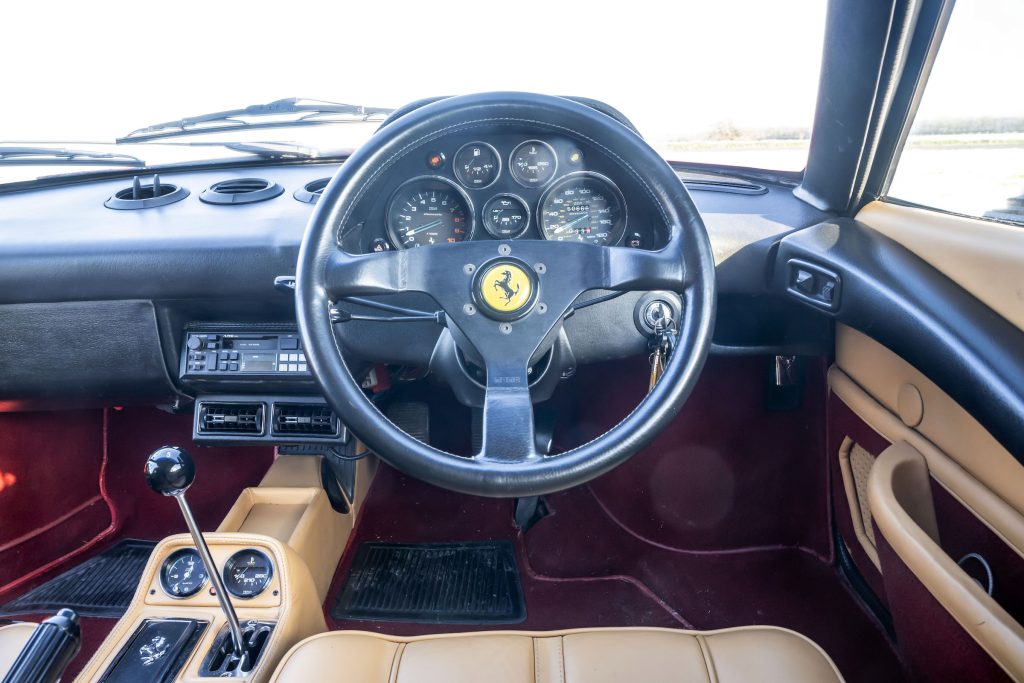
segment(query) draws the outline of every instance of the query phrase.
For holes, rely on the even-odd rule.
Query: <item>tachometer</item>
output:
[[[586,242],[602,246],[617,244],[625,229],[627,217],[625,201],[620,190],[606,177],[590,172],[580,172],[566,176],[547,191],[541,201],[539,216],[542,235],[549,240]]]
[[[161,585],[165,593],[174,598],[184,598],[192,596],[200,591],[208,579],[208,575],[204,563],[196,550],[192,548],[182,548],[172,553],[165,561],[162,567],[160,575]]]
[[[254,549],[245,549],[237,552],[230,557],[224,565],[223,576],[225,587],[233,596],[240,598],[253,598],[263,592],[269,584],[273,573],[273,567],[270,559],[261,551]]]
[[[425,177],[411,180],[403,184],[395,193],[390,202],[387,214],[388,230],[394,246],[401,248],[407,248],[465,241],[471,237],[473,228],[473,214],[470,200],[454,183],[439,177]]]
[[[516,147],[511,156],[510,165],[511,172],[516,181],[527,187],[539,187],[547,183],[554,175],[557,169],[557,156],[549,144],[536,140],[529,140]]]

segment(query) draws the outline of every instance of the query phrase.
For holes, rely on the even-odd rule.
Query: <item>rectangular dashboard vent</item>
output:
[[[262,403],[201,403],[198,424],[200,434],[262,434],[264,430],[265,408]]]
[[[334,437],[338,435],[338,421],[331,409],[325,404],[301,404],[279,403],[274,405],[273,412],[273,424],[272,431],[274,435],[285,436],[299,436]]]

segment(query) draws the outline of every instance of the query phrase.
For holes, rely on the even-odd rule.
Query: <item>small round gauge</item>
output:
[[[266,589],[270,582],[273,572],[272,562],[263,552],[251,548],[236,552],[226,562],[223,571],[223,578],[227,591],[236,597],[246,599],[256,597]]]
[[[510,161],[511,172],[516,181],[527,187],[539,187],[547,183],[554,175],[557,169],[557,156],[549,144],[536,140],[530,140],[521,144],[513,151]]]
[[[387,214],[388,230],[395,247],[408,248],[459,242],[469,239],[473,232],[472,205],[468,197],[452,182],[439,177],[424,177],[411,180],[400,186],[391,199]]]
[[[196,550],[192,548],[182,548],[172,553],[165,561],[162,567],[160,575],[161,585],[165,593],[174,598],[186,598],[196,594],[202,589],[208,579],[208,575],[204,563]]]
[[[515,195],[507,194],[501,194],[492,198],[485,203],[482,210],[482,222],[488,233],[497,238],[515,238],[521,236],[528,227],[530,215],[529,209],[524,200]]]
[[[480,142],[471,142],[461,147],[454,156],[453,167],[456,176],[460,183],[469,188],[478,189],[488,187],[498,178],[501,168],[501,162],[498,153],[491,145]]]
[[[627,217],[625,202],[621,192],[609,179],[595,173],[581,172],[566,176],[547,191],[541,201],[539,213],[541,232],[546,239],[560,241],[578,241],[604,246],[618,243],[624,231]]]

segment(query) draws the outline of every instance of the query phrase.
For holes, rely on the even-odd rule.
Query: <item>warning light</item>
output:
[[[583,156],[581,151],[577,149],[572,151],[568,156],[568,160],[571,164],[575,165],[579,165],[583,160]]]
[[[427,157],[427,166],[434,171],[443,167],[446,159],[444,154],[440,152],[431,152]]]

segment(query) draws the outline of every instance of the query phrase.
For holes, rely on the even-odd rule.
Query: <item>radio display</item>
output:
[[[278,341],[275,336],[274,338],[257,339],[249,338],[241,339],[225,338],[223,346],[225,349],[246,350],[276,350],[278,347]]]
[[[277,368],[277,358],[275,353],[241,353],[239,371],[260,373],[265,372],[275,372]]]

